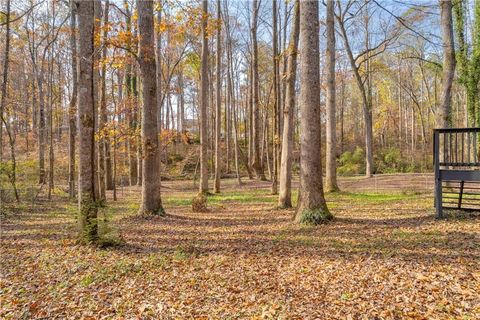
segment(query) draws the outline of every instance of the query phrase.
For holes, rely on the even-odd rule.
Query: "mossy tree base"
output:
[[[98,222],[97,217],[99,204],[97,202],[87,195],[83,195],[82,199],[80,203],[79,211],[79,241],[81,244],[90,245],[95,244],[98,240]]]
[[[298,212],[295,219],[296,222],[301,224],[308,225],[316,225],[328,223],[330,221],[334,218],[327,208],[319,208],[315,209],[304,209]]]
[[[139,211],[139,215],[146,216],[160,216],[162,217],[166,215],[166,212],[163,207],[161,207],[155,210],[151,210],[140,208]]]

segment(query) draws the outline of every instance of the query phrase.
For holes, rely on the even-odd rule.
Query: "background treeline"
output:
[[[336,129],[335,153],[339,175],[431,171],[432,134],[441,101],[443,53],[439,1],[335,1],[336,56],[336,104],[334,121]],[[68,1],[20,1],[2,0],[0,39],[2,64],[0,176],[3,202],[65,192],[75,197],[79,149],[76,134],[77,129],[78,51],[78,23],[74,5]],[[219,148],[219,168],[222,177],[264,176],[275,181],[280,169],[280,154],[288,81],[288,59],[291,54],[295,11],[295,1],[235,1],[208,2],[207,35],[207,60],[206,120],[208,173],[215,174],[215,149]],[[101,194],[122,186],[142,184],[141,116],[143,111],[141,95],[144,85],[140,82],[138,9],[135,1],[95,1],[94,70],[96,117],[95,145],[98,151],[97,171]],[[201,27],[204,16],[199,2],[155,1],[155,52],[158,117],[162,179],[195,178],[200,175],[199,145],[201,126],[199,119],[201,100],[202,46]],[[455,127],[478,126],[480,63],[480,0],[454,0],[453,14],[457,70],[452,92],[451,125]],[[326,58],[325,9],[320,5],[320,89],[323,125],[328,120],[325,114],[326,88]],[[297,173],[299,156],[298,108],[294,108],[292,170]],[[217,112],[217,95],[221,105]]]

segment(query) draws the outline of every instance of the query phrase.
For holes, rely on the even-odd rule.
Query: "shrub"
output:
[[[339,161],[338,172],[339,175],[347,175],[360,174],[365,173],[365,153],[362,148],[357,146],[353,152],[347,151],[343,153],[340,157]]]

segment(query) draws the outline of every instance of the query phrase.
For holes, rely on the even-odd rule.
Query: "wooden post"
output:
[[[458,209],[461,209],[462,202],[463,198],[464,186],[464,181],[462,180],[460,184],[460,191],[458,205]]]
[[[439,143],[439,131],[435,130],[434,133],[434,159],[435,181],[435,202],[436,214],[436,218],[439,219],[443,218],[442,189],[442,183],[440,174]]]

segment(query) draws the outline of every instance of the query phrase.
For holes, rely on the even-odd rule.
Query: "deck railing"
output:
[[[440,166],[457,167],[461,167],[480,166],[480,158],[479,154],[480,142],[480,128],[451,128],[447,129],[434,129],[434,155],[438,155],[438,163]]]
[[[439,219],[443,216],[443,208],[455,209],[480,210],[480,195],[479,191],[480,173],[480,128],[450,128],[446,129],[434,129],[434,151],[433,149],[435,176],[435,200],[436,214]]]

